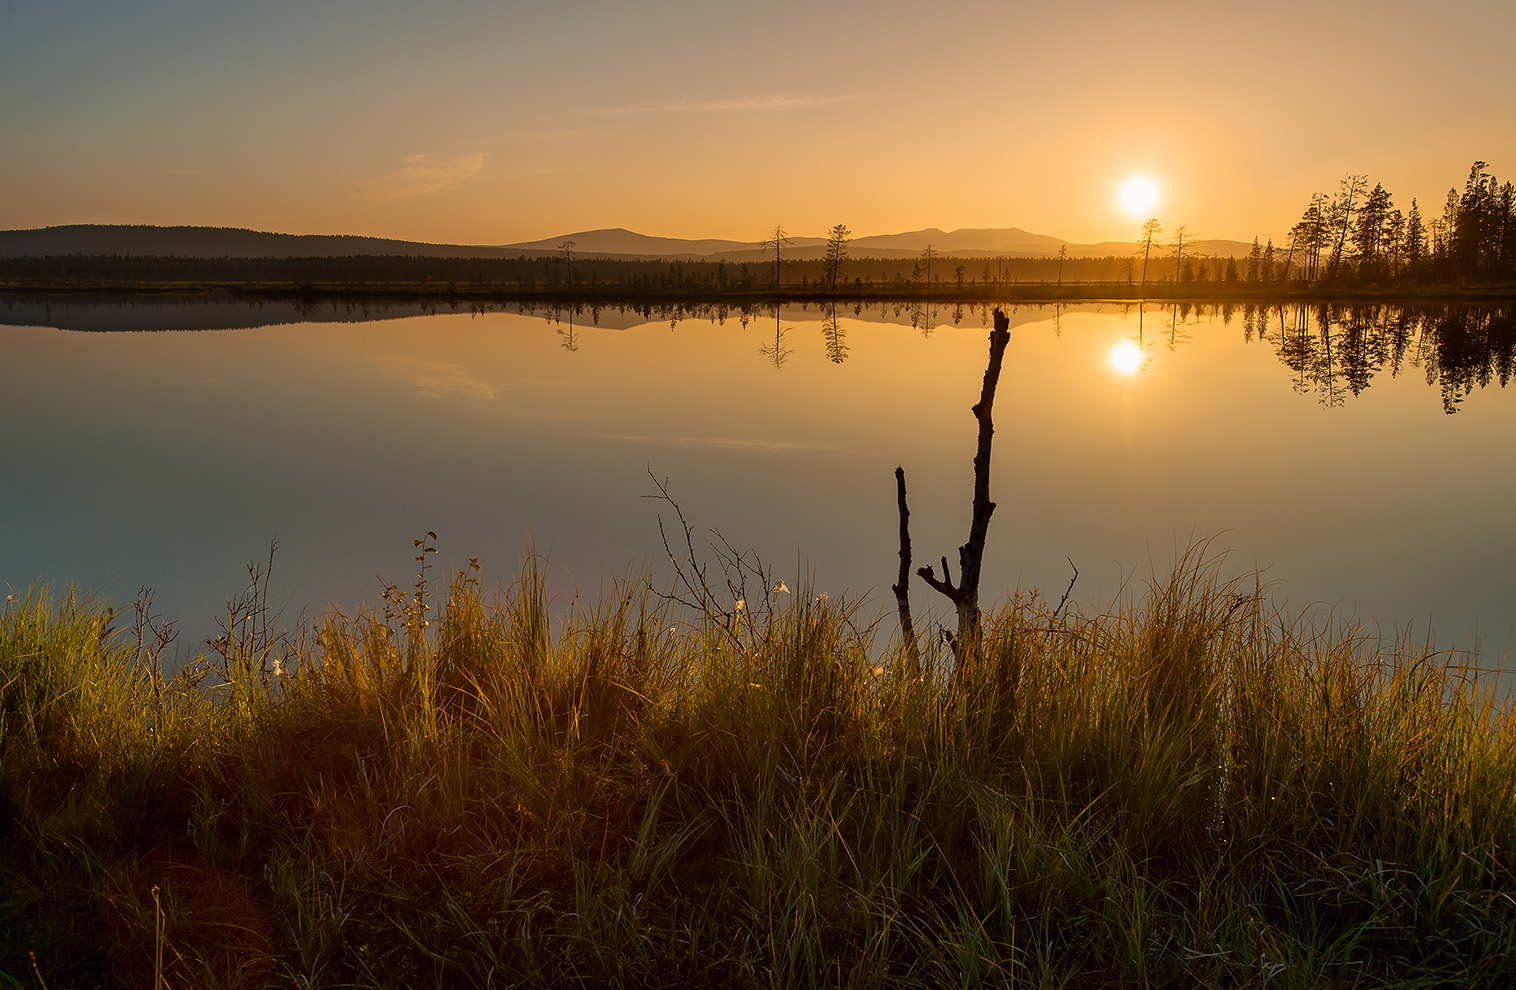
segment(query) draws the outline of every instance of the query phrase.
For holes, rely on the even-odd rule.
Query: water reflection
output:
[[[896,573],[894,467],[911,464],[917,539],[944,548],[960,542],[974,432],[968,405],[980,385],[988,313],[983,306],[900,302],[782,306],[591,304],[446,309],[418,324],[410,311],[323,302],[302,321],[232,334],[59,333],[52,325],[98,330],[168,314],[163,326],[231,325],[295,312],[238,301],[123,308],[31,300],[0,311],[0,339],[0,580],[18,589],[43,576],[109,586],[125,601],[147,583],[168,615],[209,619],[244,583],[243,566],[278,536],[292,611],[354,601],[409,572],[411,538],[430,528],[448,552],[480,557],[501,575],[532,540],[592,593],[601,575],[656,557],[656,527],[643,501],[649,464],[671,481],[689,511],[777,565],[814,566],[819,591],[878,592]],[[1508,392],[1516,336],[1507,307],[1076,305],[1012,307],[1013,337],[997,407],[997,509],[986,567],[986,599],[1017,586],[1062,586],[1074,558],[1084,602],[1114,594],[1192,538],[1221,534],[1242,567],[1265,566],[1298,602],[1324,601],[1395,626],[1414,620],[1463,645],[1478,631],[1498,656],[1513,625],[1516,580],[1506,559],[1516,533],[1508,502],[1516,471],[1503,457],[1516,412]],[[1389,485],[1378,479],[1396,464],[1415,464]]]
[[[1475,389],[1507,385],[1516,366],[1516,316],[1510,306],[1444,305],[1242,303],[1242,339],[1269,344],[1288,373],[1294,390],[1332,409],[1362,395],[1380,377],[1417,372],[1440,391],[1444,412],[1454,413]],[[671,331],[695,320],[721,326],[734,317],[745,327],[756,319],[772,317],[775,329],[758,344],[765,361],[781,371],[794,351],[778,307],[772,304],[679,303],[451,303],[434,301],[256,300],[204,296],[122,297],[99,296],[17,297],[0,297],[0,324],[89,331],[250,329],[278,325],[365,322],[465,313],[473,317],[506,313],[540,318],[554,327],[564,351],[578,352],[584,330],[629,330],[652,323],[666,323]],[[853,318],[866,323],[909,326],[929,340],[939,328],[989,323],[990,304],[894,300],[851,304]],[[1056,336],[1062,334],[1066,312],[1119,312],[1137,323],[1132,339],[1143,371],[1151,366],[1154,341],[1148,333],[1149,304],[1046,304],[1012,305],[1012,326],[1048,320]],[[1233,323],[1239,305],[1176,302],[1157,308],[1157,335],[1169,352],[1189,345],[1202,325],[1208,333]],[[784,307],[802,317],[819,310],[826,360],[841,365],[851,352],[835,301]]]
[[[842,327],[837,315],[837,306],[833,303],[827,307],[827,313],[822,329],[827,359],[835,364],[842,364],[846,359],[848,351],[848,346],[846,342],[846,332]]]
[[[1116,345],[1110,352],[1109,363],[1118,373],[1129,376],[1135,374],[1144,367],[1145,358],[1139,342],[1135,340],[1127,340]]]
[[[1516,358],[1516,318],[1507,307],[1459,306],[1413,307],[1367,304],[1358,306],[1299,305],[1245,308],[1243,324],[1246,340],[1258,339],[1272,345],[1282,364],[1291,370],[1295,391],[1315,396],[1322,405],[1336,408],[1361,395],[1383,374],[1395,379],[1408,371],[1418,371],[1440,392],[1443,410],[1452,415],[1475,389],[1495,384],[1507,386]]]
[[[774,320],[774,331],[772,341],[764,341],[758,348],[759,353],[773,366],[776,371],[782,370],[785,361],[794,353],[794,349],[785,345],[785,337],[790,329],[782,325],[780,307],[776,304],[773,308]]]

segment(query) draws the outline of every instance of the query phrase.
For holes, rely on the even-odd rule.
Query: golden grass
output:
[[[0,986],[33,986],[30,951],[49,986],[482,986],[1504,986],[1516,979],[1516,732],[1510,708],[1439,656],[1354,635],[1327,636],[1276,611],[1257,586],[1220,582],[1194,554],[1140,600],[1088,616],[1058,614],[1038,597],[1016,596],[987,618],[983,651],[960,669],[929,648],[925,676],[909,676],[899,645],[863,611],[804,594],[743,626],[677,610],[637,580],[552,617],[534,563],[512,588],[489,595],[471,568],[435,600],[424,575],[377,614],[331,615],[299,642],[246,623],[201,667],[165,681],[101,604],[39,590],[7,606],[0,624],[0,765],[10,820],[0,847]]]

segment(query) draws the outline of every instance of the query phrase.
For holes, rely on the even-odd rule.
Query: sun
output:
[[[1119,188],[1118,197],[1122,208],[1129,214],[1135,217],[1149,215],[1152,208],[1157,204],[1159,197],[1159,186],[1155,180],[1145,175],[1135,175],[1128,178]]]

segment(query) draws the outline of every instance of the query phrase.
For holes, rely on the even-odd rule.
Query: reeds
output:
[[[1516,736],[1510,708],[1437,655],[1351,633],[1329,636],[1274,609],[1258,586],[1223,582],[1194,554],[1145,594],[1099,614],[1069,615],[1022,594],[986,618],[982,650],[955,668],[947,651],[926,649],[919,669],[864,611],[803,592],[746,625],[683,610],[635,579],[552,616],[535,559],[512,588],[488,594],[471,566],[434,601],[422,547],[417,587],[374,613],[329,616],[302,638],[228,637],[218,660],[165,682],[101,604],[39,590],[7,606],[0,627],[0,757],[8,819],[0,850],[0,985],[32,986],[38,973],[51,986],[1017,986],[1508,986],[1516,976]]]

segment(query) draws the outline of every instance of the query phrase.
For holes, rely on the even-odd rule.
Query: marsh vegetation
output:
[[[6,816],[0,868],[0,974],[20,985],[71,986],[567,986],[929,986],[958,985],[1177,986],[1504,985],[1516,974],[1516,723],[1451,657],[1293,622],[1254,581],[1219,583],[1198,550],[1141,593],[1082,614],[1021,593],[986,614],[981,651],[958,663],[928,642],[923,667],[908,665],[888,624],[807,590],[758,598],[741,618],[683,610],[633,578],[598,600],[553,608],[532,560],[510,588],[490,592],[472,567],[436,588],[425,571],[375,613],[328,614],[307,635],[279,636],[251,597],[210,661],[169,678],[153,662],[154,640],[97,601],[39,589],[6,604],[0,627],[0,711]]]

